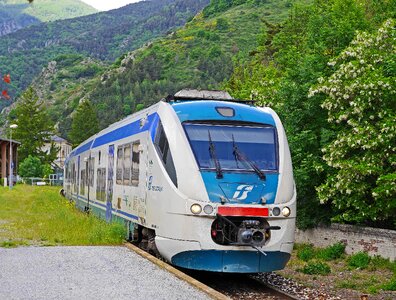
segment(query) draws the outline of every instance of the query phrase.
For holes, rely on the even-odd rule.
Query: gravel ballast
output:
[[[13,249],[0,248],[0,299],[133,299],[210,299],[207,295],[124,247],[21,247]]]

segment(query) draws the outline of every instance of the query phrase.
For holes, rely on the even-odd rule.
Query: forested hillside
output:
[[[246,0],[234,5],[215,9],[218,1],[212,1],[210,5],[183,28],[172,33],[166,38],[157,41],[142,49],[128,55],[120,62],[119,68],[107,72],[97,84],[88,97],[97,106],[101,127],[106,126],[128,114],[133,113],[138,105],[147,106],[157,101],[163,96],[185,87],[196,88],[218,88],[223,81],[228,79],[233,71],[234,62],[238,60],[245,61],[249,59],[249,53],[259,45],[260,38],[267,30],[265,22],[276,24],[286,18],[289,7],[289,1],[252,1]]]
[[[62,136],[74,139],[71,128],[76,113],[82,127],[81,116],[87,115],[102,128],[182,88],[225,88],[236,98],[258,99],[258,103],[275,109],[284,123],[292,154],[298,198],[298,226],[303,229],[320,223],[334,221],[396,229],[396,141],[396,64],[396,14],[396,0],[308,0],[304,1],[256,0],[211,0],[210,4],[181,29],[169,31],[167,36],[150,42],[141,48],[121,56],[109,67],[99,59],[118,56],[118,47],[95,44],[102,51],[95,55],[82,46],[81,55],[69,50],[77,49],[74,44],[46,46],[45,51],[33,49],[44,56],[51,49],[57,49],[50,63],[44,58],[46,68],[33,84],[42,99],[46,101],[51,117]],[[153,30],[147,34],[147,41],[155,35]],[[59,49],[67,50],[67,55],[60,55]],[[81,132],[88,132],[89,128],[81,128]],[[86,58],[87,53],[95,58]],[[183,12],[191,11],[186,7]]]
[[[11,33],[20,29],[36,23],[53,21],[63,19],[68,19],[95,13],[97,10],[81,1],[77,0],[64,0],[60,1],[54,0],[44,0],[34,1],[32,4],[25,0],[0,0],[0,36]]]
[[[33,79],[49,61],[54,60],[57,56],[65,54],[79,54],[107,61],[112,61],[124,53],[135,49],[154,38],[164,34],[185,23],[187,19],[191,18],[207,4],[209,0],[155,0],[136,3],[119,9],[78,18],[34,25],[6,36],[0,37],[0,69],[4,74],[11,73],[13,78],[13,85],[8,92],[13,97],[17,95],[31,83]],[[4,100],[0,108],[8,104]]]
[[[396,89],[396,73],[395,56],[396,50],[395,27],[396,1],[315,0],[312,4],[295,6],[285,23],[263,41],[250,62],[238,65],[226,87],[236,97],[257,99],[263,104],[274,108],[279,114],[285,125],[292,153],[299,205],[298,218],[299,226],[303,228],[332,220],[366,225],[396,228],[396,148],[396,131],[395,127],[396,113],[395,97]],[[394,18],[386,27],[383,23],[389,18]],[[357,35],[357,31],[367,33]]]

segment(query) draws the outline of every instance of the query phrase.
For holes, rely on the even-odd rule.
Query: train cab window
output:
[[[117,160],[116,177],[116,184],[122,184],[123,174],[122,175],[123,169],[123,146],[119,146],[117,149]]]
[[[215,169],[215,162],[210,149],[215,149],[216,158],[223,170],[253,172],[252,164],[262,171],[277,171],[278,166],[277,155],[276,129],[271,126],[259,126],[255,125],[249,126],[245,126],[214,124],[201,124],[185,123],[184,127],[190,142],[194,154],[201,169]]]
[[[162,160],[166,170],[170,178],[175,186],[177,187],[177,178],[172,156],[169,147],[169,143],[163,127],[161,120],[158,125],[156,134],[154,142],[157,151]]]
[[[139,182],[139,175],[140,155],[140,150],[139,152],[140,141],[137,141],[132,144],[132,155],[131,174],[131,184],[134,186],[138,186]]]

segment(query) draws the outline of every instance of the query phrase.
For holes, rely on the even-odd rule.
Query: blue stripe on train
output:
[[[120,140],[125,138],[142,132],[149,131],[152,139],[154,141],[155,134],[157,126],[159,121],[159,117],[157,113],[153,113],[147,117],[146,123],[142,126],[140,126],[140,120],[138,120],[111,131],[103,135],[99,136],[77,148],[72,152],[68,158],[69,159],[91,149],[113,142]]]

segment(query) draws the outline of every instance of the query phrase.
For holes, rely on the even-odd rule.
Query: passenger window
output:
[[[126,185],[130,185],[131,166],[131,145],[129,144],[124,146],[124,155],[123,174],[123,184]]]
[[[172,156],[169,147],[169,143],[162,125],[162,124],[161,120],[158,125],[158,126],[154,142],[156,146],[156,149],[164,164],[166,170],[170,178],[176,187],[177,187],[177,178]]]
[[[123,173],[122,175],[123,169],[123,146],[119,146],[117,150],[117,161],[116,178],[116,184],[122,184],[122,179]]]
[[[139,173],[140,155],[139,148],[140,144],[140,141],[139,141],[132,143],[132,156],[131,175],[131,182],[133,186],[138,186],[139,182]]]
[[[97,180],[96,195],[96,199],[100,201],[105,201],[105,197],[106,189],[105,191],[106,183],[106,168],[98,168],[97,171]]]
[[[85,195],[85,169],[82,169],[80,172],[80,193],[81,195]]]

